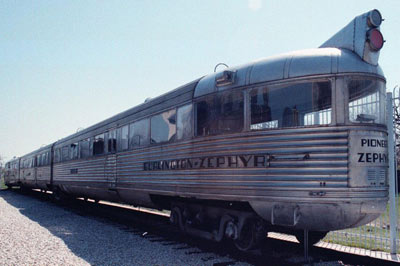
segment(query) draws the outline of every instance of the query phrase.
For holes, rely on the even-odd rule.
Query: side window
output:
[[[386,90],[384,82],[374,79],[362,79],[354,77],[347,81],[347,84],[349,92],[349,118],[350,122],[359,123],[377,123],[386,124],[386,107],[385,109],[386,101]]]
[[[41,154],[40,154],[37,159],[37,162],[38,166],[44,166],[45,164],[45,153]]]
[[[193,109],[192,104],[191,104],[178,108],[177,113],[177,138],[178,140],[191,138],[193,134],[192,117]]]
[[[86,158],[90,156],[90,139],[84,139],[79,142],[80,150],[80,158]]]
[[[54,159],[55,163],[57,163],[61,161],[60,148],[56,148],[58,149],[55,149],[54,154]]]
[[[255,130],[277,128],[319,125],[331,124],[331,112],[332,108],[331,85],[330,81],[317,81],[315,82],[305,82],[293,84],[288,84],[258,88],[251,90],[250,95],[251,124],[250,129]]]
[[[46,157],[46,153],[43,153],[41,156],[41,166],[43,166],[47,165]]]
[[[95,136],[93,144],[93,155],[99,155],[104,153],[104,148],[105,150],[104,143],[104,134],[100,134],[100,135]]]
[[[60,160],[65,161],[69,160],[69,146],[66,146],[62,147],[62,153],[61,151],[62,159]]]
[[[196,103],[196,113],[197,125],[196,136],[202,136],[218,134],[238,132],[242,131],[244,122],[244,99],[242,91],[238,91],[234,92],[226,92],[211,96],[208,97]]]
[[[118,129],[118,151],[123,151],[128,149],[129,133],[129,125],[126,125]]]
[[[37,164],[38,167],[42,166],[42,154],[40,154],[36,156],[36,160]]]
[[[78,154],[79,148],[78,143],[74,143],[70,144],[70,158],[71,160],[76,159],[78,158],[79,152]]]
[[[176,135],[176,110],[174,109],[169,111],[168,111],[158,115],[153,116],[151,119],[151,143],[154,143],[169,142],[174,140]]]
[[[116,130],[110,130],[108,133],[108,143],[107,148],[109,153],[112,153],[116,151],[117,141]]]
[[[149,144],[149,119],[144,119],[130,124],[129,133],[129,147],[132,148],[139,146],[143,146],[144,145]]]

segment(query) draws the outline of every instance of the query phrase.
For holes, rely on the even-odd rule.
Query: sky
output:
[[[373,1],[367,0],[337,0],[333,1],[311,0],[296,1],[278,0],[239,0],[235,1],[183,0],[82,1],[40,0],[31,1],[1,0],[0,5],[0,155],[9,161],[14,155],[18,157],[74,133],[79,129],[87,127],[144,102],[146,98],[160,95],[214,71],[215,65],[221,62],[234,66],[290,51],[317,47],[357,16],[375,8],[379,10],[385,20],[380,27],[386,42],[380,53],[380,64],[386,76],[388,91],[400,82],[399,68],[400,26],[400,0]]]

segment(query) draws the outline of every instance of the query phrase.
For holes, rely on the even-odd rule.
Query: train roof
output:
[[[157,112],[170,108],[175,107],[192,100],[194,89],[200,79],[191,82],[155,98],[147,100],[143,103],[120,113],[105,120],[95,124],[78,132],[57,141],[54,145],[62,144],[70,140],[72,141],[78,137],[82,139],[105,132],[104,127],[110,128],[114,128],[132,121],[133,120],[139,119]]]
[[[30,156],[38,154],[44,151],[50,151],[51,147],[54,144],[50,144],[43,146],[38,149],[35,150],[29,153],[19,157],[22,158],[22,159],[27,157],[31,157]]]
[[[221,72],[210,74],[201,79],[195,89],[194,97],[197,97],[218,91],[240,86],[245,86],[267,82],[284,80],[294,78],[322,75],[326,75],[350,73],[363,73],[379,75],[383,78],[383,72],[379,66],[370,64],[362,60],[358,55],[351,51],[346,49],[332,48],[316,48],[314,49],[300,50],[266,58],[252,63],[237,67],[229,68]],[[224,71],[228,71],[235,74],[234,83],[223,86],[217,86],[217,82],[218,78]]]
[[[120,113],[103,121],[57,141],[55,145],[63,144],[67,141],[73,141],[78,137],[82,139],[88,137],[99,134],[104,133],[104,127],[113,128],[169,108],[175,107],[189,101],[195,98],[215,92],[242,86],[254,85],[274,81],[282,81],[294,78],[350,73],[362,73],[378,75],[384,78],[383,73],[379,65],[371,65],[362,60],[358,55],[351,51],[346,49],[332,48],[317,48],[291,52],[255,61],[249,64],[231,68],[215,73],[210,74],[180,87],[172,91],[155,98],[149,100],[144,103]],[[227,70],[235,73],[235,82],[225,86],[217,86],[217,80],[219,76]]]

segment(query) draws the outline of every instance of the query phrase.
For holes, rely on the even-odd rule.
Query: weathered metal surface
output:
[[[216,86],[215,79],[219,72],[208,75],[200,80],[195,89],[194,96],[198,97],[218,91],[236,87],[274,81],[279,81],[292,78],[299,78],[307,76],[358,73],[375,74],[383,77],[383,73],[380,67],[363,62],[355,53],[345,49],[331,48],[320,48],[318,49],[309,49],[287,53],[257,61],[251,64],[230,68],[228,69],[237,71],[238,81],[234,84],[226,86],[222,88]]]

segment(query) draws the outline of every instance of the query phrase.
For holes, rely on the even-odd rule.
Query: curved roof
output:
[[[316,75],[321,75],[347,73],[366,73],[379,75],[383,77],[383,73],[379,65],[375,66],[367,63],[361,59],[358,55],[351,51],[346,49],[330,48],[316,48],[314,49],[301,50],[270,57],[256,61],[250,64],[243,65],[238,67],[229,68],[226,70],[236,71],[235,82],[229,85],[217,87],[215,80],[223,71],[211,74],[204,77],[200,80],[195,89],[194,98],[211,93],[235,87],[272,81]]]

